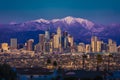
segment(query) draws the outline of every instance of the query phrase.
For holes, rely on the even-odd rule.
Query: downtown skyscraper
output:
[[[10,48],[13,49],[17,49],[17,39],[15,38],[11,38],[10,43]]]

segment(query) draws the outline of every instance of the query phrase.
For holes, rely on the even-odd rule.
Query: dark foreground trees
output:
[[[16,80],[17,76],[16,72],[7,64],[0,64],[0,80]]]

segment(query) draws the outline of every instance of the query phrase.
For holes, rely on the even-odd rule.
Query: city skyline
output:
[[[79,42],[79,44],[77,44],[75,43],[74,38],[73,36],[71,36],[71,34],[68,33],[67,31],[62,31],[60,27],[57,27],[57,29],[55,33],[52,33],[50,34],[50,29],[49,28],[47,30],[45,30],[45,33],[42,34],[36,35],[39,36],[38,41],[39,41],[37,44],[34,45],[34,39],[29,39],[24,44],[19,44],[17,40],[18,40],[17,38],[12,38],[10,39],[10,45],[8,43],[2,43],[0,44],[0,58],[2,59],[0,60],[0,64],[2,64],[3,67],[0,67],[3,68],[4,70],[0,69],[2,72],[6,72],[6,68],[8,64],[8,67],[10,68],[11,65],[11,70],[14,68],[13,71],[16,72],[16,75],[17,73],[22,73],[20,74],[21,77],[17,77],[19,80],[24,80],[24,79],[41,79],[41,80],[48,79],[48,80],[52,80],[54,77],[57,77],[57,75],[54,75],[55,73],[58,74],[60,73],[62,76],[60,77],[61,78],[61,80],[66,80],[66,78],[65,77],[71,77],[71,74],[69,76],[68,73],[71,73],[71,71],[73,72],[74,71],[75,74],[73,75],[76,76],[76,75],[82,75],[83,76],[73,77],[73,79],[76,79],[79,80],[85,78],[85,80],[90,78],[91,80],[96,80],[97,75],[96,75],[96,71],[97,73],[102,73],[99,75],[98,79],[103,80],[105,78],[109,77],[109,75],[108,76],[104,74],[108,74],[109,72],[109,71],[115,74],[114,71],[117,71],[120,70],[120,65],[119,64],[120,62],[120,45],[119,46],[117,46],[117,43],[111,39],[108,39],[108,42],[106,43],[105,42],[99,39],[99,37],[93,35],[93,36],[91,36],[91,40],[89,44],[85,44],[84,42]],[[91,78],[91,77],[86,76],[86,74],[92,74],[94,76]],[[54,72],[53,75],[48,75],[49,72]],[[115,77],[115,79],[119,78],[119,76]],[[56,70],[60,71],[60,72],[56,73],[57,71]],[[66,74],[65,75],[62,75],[63,74],[66,72]],[[22,76],[24,76],[24,79],[22,79]],[[45,74],[43,72],[47,73],[47,75]],[[110,77],[114,77],[114,76],[112,76],[110,75]],[[6,76],[1,78],[6,78]],[[83,70],[85,73],[83,74]],[[78,73],[78,72],[82,72],[82,73]],[[72,78],[68,78],[68,80]],[[7,73],[3,74],[6,75]],[[5,66],[5,69],[3,67]],[[53,71],[55,70],[56,72]],[[43,78],[44,75],[45,77]],[[38,70],[40,71],[38,72]],[[77,72],[77,74],[75,72]],[[104,76],[103,78],[102,76]],[[58,79],[56,78],[56,80]],[[30,77],[27,77],[30,76]],[[88,77],[88,78],[85,77]],[[36,76],[37,75],[37,77]]]
[[[105,40],[103,41],[107,42],[107,39],[111,38],[112,39],[118,43],[119,45],[120,43],[120,38],[118,34],[120,34],[120,30],[119,30],[120,28],[119,27],[120,25],[118,24],[107,25],[97,24],[89,20],[82,18],[80,18],[69,16],[66,17],[61,19],[56,19],[50,20],[40,19],[26,22],[17,24],[6,24],[0,25],[0,42],[9,42],[7,43],[11,42],[8,40],[13,37],[13,38],[15,37],[17,38],[19,42],[23,43],[27,40],[31,38],[34,39],[35,39],[35,43],[38,42],[38,36],[36,35],[43,33],[49,28],[51,32],[56,32],[56,31],[59,25],[62,30],[63,31],[67,31],[74,37],[76,42],[81,42],[79,41],[83,42],[88,43],[90,42],[90,38],[92,35],[92,33],[95,33],[95,35],[100,37],[100,39]]]
[[[114,80],[119,80],[120,78],[120,20],[120,0],[0,0],[0,80]]]
[[[87,19],[99,24],[106,24],[119,23],[120,21],[120,4],[119,6],[120,1],[118,0],[108,0],[110,1],[100,0],[66,0],[67,1],[62,0],[58,1],[54,0],[35,0],[37,1],[31,0],[27,1],[21,0],[22,1],[14,0],[10,1],[6,0],[1,0],[0,3],[0,20],[0,24],[13,23],[18,23],[28,21],[35,20],[41,18],[47,19],[49,20],[57,18],[62,18],[67,16],[71,16],[83,18]]]
[[[117,44],[116,41],[112,40],[113,39],[108,39],[108,42],[107,43],[102,40],[98,37],[94,35],[91,36],[91,40],[90,43],[79,42],[77,45],[75,41],[74,42],[74,37],[66,31],[61,31],[60,27],[58,27],[56,31],[56,33],[51,33],[49,29],[46,30],[44,34],[39,34],[38,37],[39,35],[38,41],[40,42],[34,43],[35,40],[33,39],[29,39],[23,44],[18,43],[17,38],[11,38],[10,41],[10,46],[9,44],[4,42],[5,43],[1,43],[1,47],[0,47],[1,52],[7,52],[5,51],[9,52],[13,51],[17,49],[17,50],[34,51],[36,53],[42,53],[40,52],[45,53],[43,52],[48,53],[52,53],[56,52],[61,53],[78,52],[85,53],[100,53],[98,52],[107,53],[105,52],[115,53],[120,52],[120,45]]]

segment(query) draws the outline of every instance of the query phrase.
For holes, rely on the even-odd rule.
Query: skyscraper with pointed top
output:
[[[59,45],[58,45],[60,53],[61,51],[61,46],[62,48],[61,44],[62,46],[61,39],[61,30],[59,26],[57,30],[58,41]]]
[[[50,39],[50,34],[49,30],[51,29],[48,28],[45,32],[45,40],[47,43]]]
[[[59,40],[59,44],[61,44],[61,30],[59,26],[57,29],[57,33]]]
[[[57,29],[57,33],[58,34],[54,35],[54,49],[60,51],[61,51],[61,46],[62,48],[61,43],[62,45],[61,38],[61,30],[59,26]]]

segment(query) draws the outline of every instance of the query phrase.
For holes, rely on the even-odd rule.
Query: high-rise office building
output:
[[[34,51],[38,53],[39,52],[41,52],[40,47],[41,49],[41,44],[39,43],[34,46]]]
[[[107,52],[108,51],[108,47],[107,43],[102,42],[101,46],[101,50],[103,51],[100,52]]]
[[[55,46],[59,48],[58,49],[61,53],[62,48],[61,50],[62,46],[62,44],[61,37],[62,39],[61,34],[61,30],[59,26],[57,30],[57,34],[54,38],[54,42],[55,41],[58,41],[54,43],[56,44],[53,45],[58,44]],[[55,38],[59,38],[57,39],[55,40]]]
[[[2,50],[4,51],[8,51],[8,43],[2,43],[1,46]]]
[[[52,45],[51,46],[53,52],[54,50],[54,37],[55,33],[52,33],[50,37],[50,42]]]
[[[10,48],[13,49],[17,49],[17,39],[16,38],[12,38],[10,41]]]
[[[63,42],[62,40],[63,44],[62,46],[64,49],[68,48],[69,43],[68,42],[68,33],[69,32],[65,31],[63,33]]]
[[[50,34],[48,29],[46,32],[45,30],[45,42],[48,42],[50,39]]]
[[[79,43],[78,48],[78,52],[85,52],[85,44],[83,43]]]
[[[39,43],[43,43],[45,40],[45,34],[39,34]]]
[[[40,47],[40,51],[44,51],[44,46],[45,38],[45,34],[39,34],[39,39]]]
[[[97,41],[97,52],[101,52],[102,50],[101,49],[102,41]]]
[[[90,53],[91,51],[91,45],[90,44],[86,44],[85,49],[86,53]]]
[[[112,52],[117,52],[117,46],[116,42],[113,42],[113,48]]]
[[[68,36],[68,42],[70,43],[70,47],[73,47],[74,41],[73,37],[72,36]]]
[[[109,45],[113,44],[113,43],[112,39],[108,39],[108,43]]]
[[[50,46],[50,50],[51,54],[53,51],[53,47],[54,43],[53,45],[53,40],[52,38],[49,42]]]
[[[60,27],[58,27],[57,32],[58,40],[60,46],[61,44],[61,31]]]
[[[92,52],[97,52],[97,42],[98,38],[96,36],[92,36],[91,40],[91,44]]]
[[[110,50],[108,50],[110,53],[115,52],[117,52],[117,46],[116,42],[111,40],[110,38],[108,41],[108,49]]]
[[[33,39],[29,39],[27,42],[27,50],[29,51],[33,51],[33,44],[34,40]]]
[[[54,49],[58,49],[59,47],[59,39],[57,34],[55,35],[54,36],[53,41],[54,45]]]
[[[69,45],[68,41],[68,37],[64,37],[64,48],[68,48],[68,43]]]
[[[44,46],[45,44],[44,52],[49,52],[47,53],[52,52],[52,43],[50,42],[45,42]]]
[[[117,52],[119,52],[120,54],[120,46],[117,47]]]

